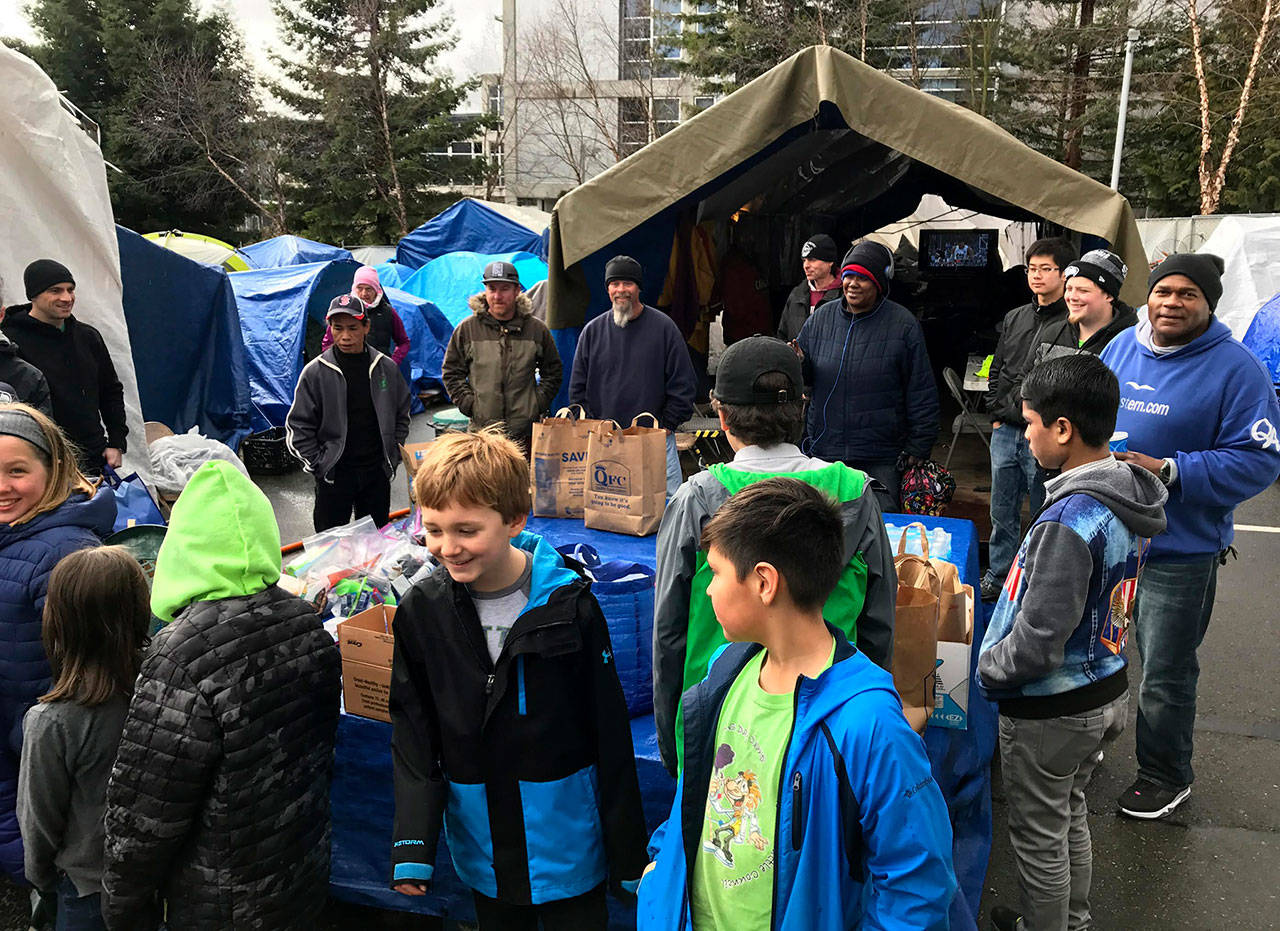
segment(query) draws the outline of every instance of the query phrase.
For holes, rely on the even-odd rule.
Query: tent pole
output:
[[[1134,46],[1139,37],[1139,31],[1131,28],[1127,32],[1125,62],[1119,104],[1118,120],[1116,133],[1110,187],[1118,191],[1122,152],[1127,120],[1127,112],[1134,55]]]

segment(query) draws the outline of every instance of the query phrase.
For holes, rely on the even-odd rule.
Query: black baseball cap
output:
[[[517,270],[513,264],[503,261],[494,261],[489,263],[484,267],[482,280],[485,284],[502,282],[514,284],[518,287],[522,287]]]
[[[767,405],[787,403],[802,400],[803,377],[800,359],[788,344],[774,337],[754,336],[733,343],[720,358],[712,395],[720,403],[735,405]],[[775,372],[783,374],[789,382],[789,388],[769,390],[757,387],[758,380],[763,376]]]
[[[363,321],[366,317],[366,306],[357,296],[347,293],[335,297],[331,302],[325,316],[326,321],[337,315],[343,314],[351,316],[358,321]]]

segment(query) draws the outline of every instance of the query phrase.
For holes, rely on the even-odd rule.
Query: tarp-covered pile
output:
[[[546,247],[543,234],[551,220],[547,214],[535,210],[467,198],[459,201],[406,236],[397,244],[396,261],[404,269],[412,271],[445,254],[460,251],[483,253],[529,252],[546,260]]]
[[[317,242],[294,235],[282,235],[241,248],[240,252],[247,260],[252,268],[263,269],[330,261],[353,261],[353,254],[346,249]]]

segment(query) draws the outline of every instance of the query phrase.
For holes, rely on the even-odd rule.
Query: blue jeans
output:
[[[682,468],[680,464],[678,451],[676,447],[674,434],[667,434],[666,439],[666,491],[668,500],[679,490],[683,480]]]
[[[1136,745],[1139,777],[1168,789],[1180,789],[1191,784],[1194,778],[1191,764],[1199,666],[1196,652],[1206,633],[1214,604],[1219,557],[1215,554],[1188,562],[1150,560],[1143,568],[1137,585],[1134,626],[1143,668],[1136,733]]]
[[[96,893],[81,898],[72,881],[63,873],[59,879],[57,890],[57,913],[55,923],[55,931],[106,931],[101,912],[101,894]]]
[[[1002,424],[991,435],[991,496],[990,513],[992,528],[989,546],[989,566],[985,579],[996,585],[1003,584],[1016,556],[1021,540],[1021,510],[1024,495],[1029,495],[1032,515],[1039,510],[1044,500],[1044,484],[1037,476],[1037,464],[1030,450],[1021,425]]]

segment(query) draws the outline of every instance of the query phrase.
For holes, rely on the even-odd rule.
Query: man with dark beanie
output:
[[[123,388],[101,335],[95,327],[77,320],[72,313],[75,303],[75,281],[68,267],[49,258],[32,262],[24,272],[25,292],[31,303],[9,308],[5,322],[5,333],[18,344],[18,354],[42,373],[48,383],[54,419],[77,448],[81,469],[86,475],[98,476],[105,463],[117,469],[121,464],[127,437]]]
[[[805,323],[796,341],[802,354],[805,385],[810,386],[807,422],[807,453],[828,461],[839,461],[864,472],[879,483],[875,487],[883,512],[898,510],[902,464],[912,465],[929,457],[938,430],[939,400],[920,324],[909,311],[887,298],[893,273],[893,254],[880,243],[865,241],[852,246],[841,265],[842,297],[822,304]]]
[[[1063,270],[1067,316],[1056,323],[1041,328],[1035,363],[1051,358],[1085,352],[1098,355],[1119,332],[1136,325],[1137,313],[1118,297],[1127,274],[1127,266],[1119,256],[1105,249],[1097,249],[1086,253]]]
[[[693,414],[696,378],[685,340],[675,322],[662,312],[640,302],[640,292],[643,270],[633,257],[619,255],[608,261],[604,275],[612,309],[590,320],[581,332],[573,364],[569,392],[569,403],[582,405],[589,417],[614,420],[625,427],[641,412],[653,413],[667,432],[667,497],[678,491],[682,478],[673,432]]]
[[[1138,770],[1136,781],[1118,799],[1120,811],[1134,818],[1155,819],[1168,815],[1189,796],[1194,775],[1191,767],[1198,673],[1197,650],[1206,633],[1214,603],[1217,573],[1232,543],[1234,507],[1269,487],[1280,475],[1280,410],[1268,371],[1213,313],[1222,295],[1223,259],[1211,254],[1172,254],[1151,272],[1146,312],[1135,327],[1119,334],[1100,357],[1118,375],[1121,393],[1117,429],[1127,433],[1128,450],[1115,456],[1153,472],[1169,489],[1166,532],[1152,539],[1150,557],[1137,583],[1134,625],[1143,668],[1136,733]]]
[[[777,333],[779,339],[789,342],[797,337],[804,323],[819,305],[841,297],[841,282],[834,274],[835,263],[840,259],[835,240],[824,234],[817,234],[810,237],[801,247],[801,258],[805,278],[790,293],[783,308]]]

